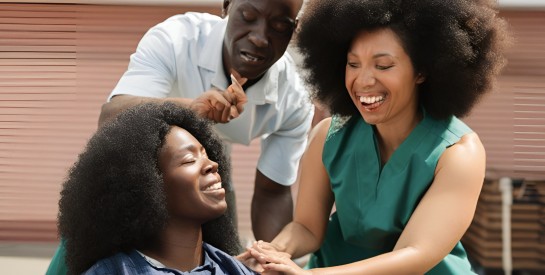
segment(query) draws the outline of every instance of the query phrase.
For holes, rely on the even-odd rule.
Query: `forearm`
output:
[[[288,253],[292,255],[292,258],[298,258],[317,250],[321,244],[321,240],[320,240],[309,231],[306,227],[299,223],[294,221],[285,226],[281,232],[274,239],[271,243],[279,250]]]
[[[120,113],[125,110],[129,108],[140,104],[152,102],[161,103],[166,101],[170,101],[175,103],[181,106],[188,106],[192,101],[191,99],[179,98],[160,98],[144,97],[128,95],[119,95],[114,97],[108,102],[102,105],[101,112],[99,118],[98,125],[101,126],[106,122],[112,119]]]
[[[286,190],[280,192],[272,191],[254,191],[251,210],[252,228],[256,240],[263,240],[269,242],[281,231],[283,227],[293,219],[293,203],[290,188],[285,186]]]

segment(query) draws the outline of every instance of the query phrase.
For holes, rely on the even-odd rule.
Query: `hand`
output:
[[[246,250],[246,251],[242,253],[235,257],[235,258],[241,262],[246,266],[254,271],[258,273],[262,273],[264,270],[262,266],[251,254],[249,250]]]
[[[197,98],[193,100],[189,106],[190,109],[197,113],[198,116],[204,117],[216,122],[221,123],[225,123],[231,120],[231,104],[224,96],[223,91],[216,89],[212,89],[207,91],[203,94]]]
[[[291,260],[291,255],[285,252],[277,251],[274,247],[274,245],[260,241],[252,246],[249,250],[252,256],[259,262],[260,262],[264,270],[261,274],[275,274],[298,275],[310,275],[313,273],[311,271],[305,270],[299,267],[296,263]]]
[[[231,78],[233,82],[227,89],[226,91],[222,91],[216,88],[207,91],[197,98],[193,100],[189,106],[190,109],[196,112],[199,116],[207,118],[218,123],[227,123],[232,119],[238,117],[243,110],[243,105],[247,102],[247,98],[242,86],[247,80],[246,78],[241,78],[237,79],[233,74]],[[239,75],[235,71],[234,74]]]
[[[279,255],[283,257],[291,258],[292,255],[283,251],[283,249],[272,243],[266,242],[262,240],[258,240],[260,241],[254,241],[251,247],[249,248],[252,248],[256,250],[270,251],[272,253],[277,253],[277,255]]]
[[[239,73],[234,70],[231,70],[231,76],[230,74],[232,84],[227,88],[226,94],[226,98],[231,97],[230,101],[233,105],[231,107],[231,115],[234,117],[239,117],[237,116],[244,111],[244,105],[247,101],[247,97],[242,87],[247,81],[247,78],[242,78]]]

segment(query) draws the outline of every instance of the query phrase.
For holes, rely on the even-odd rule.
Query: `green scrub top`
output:
[[[46,275],[66,275],[68,272],[67,267],[65,261],[65,252],[64,241],[62,238],[61,241],[55,252],[55,255],[54,255],[46,272]]]
[[[346,117],[333,117],[323,151],[323,162],[330,178],[331,187],[335,197],[336,212],[330,217],[324,241],[319,250],[313,254],[307,267],[324,267],[341,265],[358,261],[392,251],[397,241],[416,207],[432,182],[437,163],[444,150],[454,144],[465,134],[472,132],[470,128],[454,116],[446,120],[435,120],[424,112],[423,119],[393,154],[386,164],[382,167],[374,126],[367,124],[360,116]],[[463,246],[459,241],[452,251],[436,266],[426,274],[473,274]]]

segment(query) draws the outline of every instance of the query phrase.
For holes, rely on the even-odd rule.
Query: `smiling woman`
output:
[[[146,274],[165,273],[179,274],[179,271],[198,271],[204,274],[254,274],[249,269],[226,253],[236,254],[239,250],[233,221],[224,215],[228,206],[225,197],[225,190],[221,180],[228,177],[229,165],[220,141],[212,131],[208,122],[198,117],[189,110],[168,104],[143,104],[125,111],[116,119],[99,129],[71,169],[62,190],[59,205],[59,230],[66,247],[66,260],[70,274],[103,274],[107,271],[117,274],[134,274],[138,271]]]
[[[381,1],[359,0],[312,0],[303,13],[297,44],[304,56],[303,65],[308,71],[307,82],[315,92],[314,97],[329,108],[333,116],[317,124],[311,133],[310,143],[302,159],[298,181],[300,185],[294,218],[270,244],[257,243],[250,252],[268,269],[293,274],[474,274],[460,240],[473,218],[485,174],[485,150],[477,134],[458,118],[467,115],[480,97],[491,90],[492,84],[505,62],[503,52],[509,39],[505,21],[498,17],[494,0],[467,1],[463,0],[387,0]],[[301,270],[279,252],[287,253],[297,257],[313,252],[308,264],[309,270]],[[334,204],[335,212],[330,216]]]

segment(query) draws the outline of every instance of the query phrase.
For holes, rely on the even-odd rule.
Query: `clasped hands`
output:
[[[246,251],[236,257],[240,261],[250,268],[257,272],[268,275],[276,274],[295,275],[312,275],[311,271],[300,268],[296,263],[291,260],[291,254],[281,251],[273,244],[262,241],[257,241],[252,244],[252,246],[247,248]]]
[[[217,123],[226,123],[233,119],[238,117],[244,111],[244,105],[247,101],[246,95],[242,87],[247,81],[247,78],[241,77],[239,73],[233,70],[231,74],[231,79],[232,83],[225,91],[215,88],[207,91],[193,101],[189,106],[190,109],[196,112],[199,116],[207,118]]]

